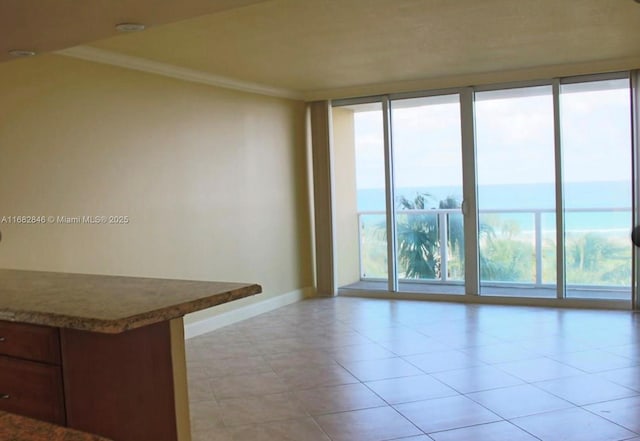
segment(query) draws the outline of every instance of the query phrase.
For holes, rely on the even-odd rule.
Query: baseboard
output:
[[[189,339],[215,330],[256,316],[302,300],[313,295],[313,287],[308,287],[302,289],[293,291],[270,298],[265,300],[212,316],[208,318],[191,323],[185,325],[185,338]]]

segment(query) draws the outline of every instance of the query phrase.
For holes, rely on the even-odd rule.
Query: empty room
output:
[[[7,0],[0,3],[0,440],[39,441],[640,441],[640,226],[640,201],[640,0],[218,0],[38,1]]]

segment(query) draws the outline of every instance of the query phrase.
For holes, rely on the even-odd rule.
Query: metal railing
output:
[[[519,282],[538,287],[543,286],[543,214],[555,215],[555,209],[487,209],[479,211],[479,219],[488,214],[508,215],[529,214],[533,216],[533,228],[529,230],[521,230],[520,234],[533,234],[533,243],[535,258],[535,283]],[[429,214],[437,216],[440,269],[440,279],[429,279],[429,282],[450,282],[448,265],[449,259],[449,242],[448,231],[450,214],[457,214],[462,215],[462,210],[458,208],[454,209],[437,209],[415,209],[397,210],[395,215],[420,215]],[[359,245],[360,273],[363,280],[383,280],[375,277],[366,277],[363,265],[363,230],[365,226],[363,222],[363,216],[385,216],[385,210],[358,211]],[[631,222],[631,208],[616,207],[612,208],[579,208],[565,209],[565,213],[629,213],[629,222]],[[565,229],[565,234],[580,231],[584,232],[597,231],[593,229],[586,228],[583,230]],[[555,235],[555,223],[553,231]]]

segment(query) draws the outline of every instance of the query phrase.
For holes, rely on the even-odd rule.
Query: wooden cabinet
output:
[[[103,436],[118,441],[191,441],[187,380],[183,315],[260,293],[262,288],[256,284],[179,280],[13,270],[0,269],[0,410],[64,424],[68,427]]]
[[[60,354],[59,331],[57,328],[46,326],[30,325],[19,323],[0,321],[0,355],[4,355],[17,358],[47,363],[56,364],[60,364]]]
[[[59,329],[48,327],[4,322],[0,322],[0,409],[57,424],[64,425],[66,421],[66,415],[64,408],[62,374],[60,363]]]
[[[66,329],[61,330],[65,395],[68,426],[109,437],[119,441],[177,441],[176,411],[174,395],[174,380],[171,354],[169,322],[162,322],[118,334],[104,334]]]
[[[109,334],[33,325],[20,324],[0,321],[0,410],[108,437],[118,441],[189,441],[188,418],[188,407],[186,395],[180,396],[180,388],[186,390],[186,378],[177,378],[175,374],[184,369],[184,337],[179,331],[174,343],[173,331],[182,329],[182,319],[176,319],[175,323],[167,321],[116,334]],[[185,418],[179,418],[179,412],[187,412]],[[177,354],[182,366],[174,360]]]
[[[50,365],[3,356],[0,356],[0,410],[6,411],[61,425],[65,425],[65,418],[62,381],[60,366]]]

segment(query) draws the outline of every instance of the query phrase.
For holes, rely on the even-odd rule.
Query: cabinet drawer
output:
[[[59,335],[58,329],[52,327],[0,321],[0,355],[6,355],[31,360],[55,364],[59,364],[60,360]]]
[[[65,424],[65,417],[61,368],[57,366],[0,356],[0,410],[6,411],[62,425]]]

